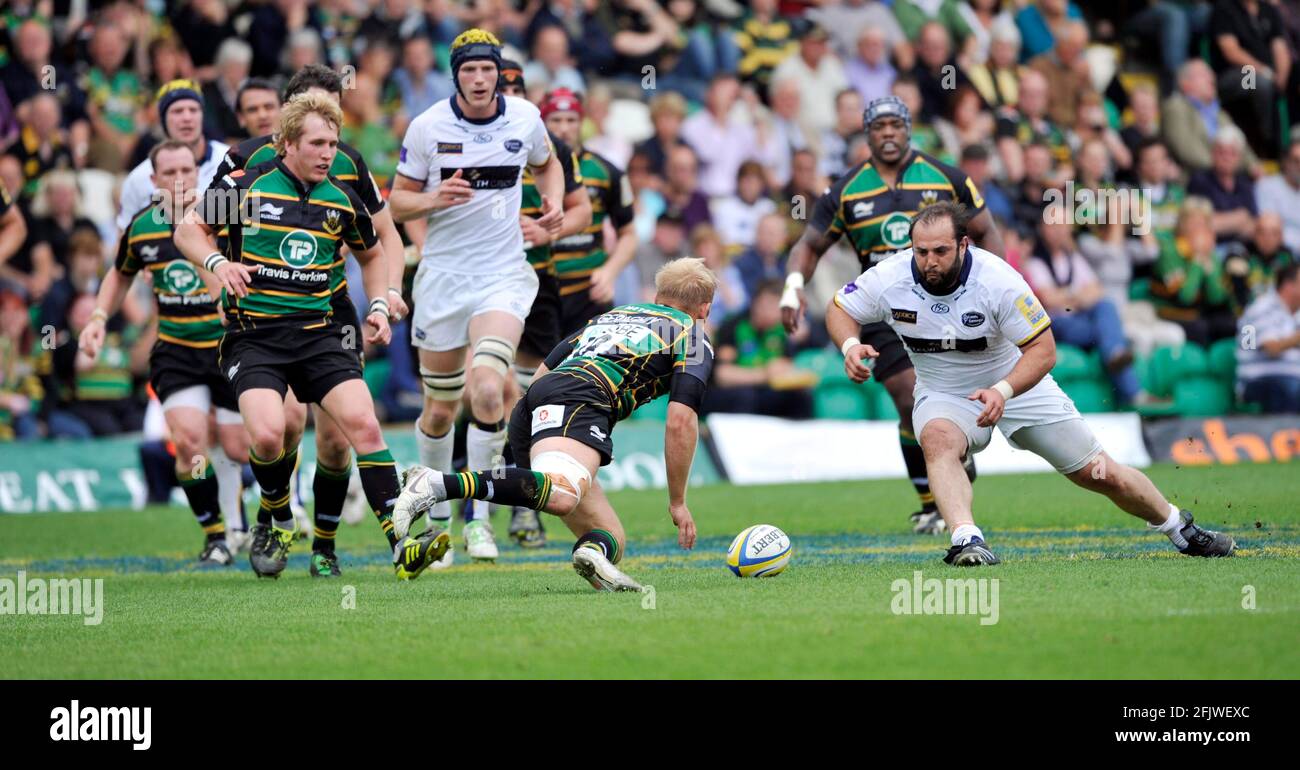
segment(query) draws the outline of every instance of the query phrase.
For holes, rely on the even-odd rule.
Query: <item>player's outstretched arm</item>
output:
[[[670,402],[665,430],[665,461],[669,494],[669,514],[678,529],[678,541],[681,548],[688,549],[693,547],[696,537],[695,524],[686,503],[686,488],[698,438],[698,416],[695,410],[683,403]]]
[[[174,236],[175,245],[188,261],[216,275],[223,289],[240,298],[248,295],[248,285],[257,270],[249,266],[229,261],[218,249],[214,231],[204,220],[196,207],[188,211],[176,228]]]
[[[385,296],[389,304],[390,317],[394,322],[399,321],[408,314],[409,310],[402,296],[402,285],[406,266],[405,249],[396,228],[389,205],[372,215],[372,223],[378,235],[380,243],[389,272],[389,279]]]
[[[971,400],[983,402],[984,408],[976,422],[981,427],[992,427],[1000,419],[1005,408],[1005,402],[1017,394],[1023,393],[1038,384],[1054,367],[1056,360],[1056,347],[1051,329],[1047,328],[1021,347],[1022,355],[1008,376],[990,388],[979,389],[967,397]]]
[[[92,363],[96,360],[101,350],[105,336],[107,319],[113,315],[121,306],[133,279],[116,269],[110,269],[104,279],[97,294],[95,310],[79,336],[79,349]]]
[[[811,279],[820,259],[836,240],[816,228],[810,223],[791,250],[788,258],[786,282],[780,303],[783,325],[788,333],[795,333],[806,310],[804,291],[805,282]]]
[[[862,383],[871,377],[871,369],[863,364],[864,360],[877,358],[879,354],[871,345],[861,343],[857,336],[862,325],[833,300],[828,305],[826,316],[826,323],[829,335],[840,349],[844,357],[846,374],[855,382]]]

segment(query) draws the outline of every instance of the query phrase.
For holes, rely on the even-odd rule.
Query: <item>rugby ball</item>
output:
[[[727,552],[726,563],[729,569],[738,577],[763,577],[776,575],[785,570],[788,565],[792,551],[790,539],[781,529],[770,525],[761,524],[748,527],[736,536]]]

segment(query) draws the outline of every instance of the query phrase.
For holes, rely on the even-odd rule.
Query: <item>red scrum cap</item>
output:
[[[543,119],[556,112],[576,112],[579,117],[583,116],[582,98],[569,89],[565,88],[558,88],[546,94],[540,106],[540,112]]]

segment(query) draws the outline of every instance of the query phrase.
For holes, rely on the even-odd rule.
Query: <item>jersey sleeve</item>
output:
[[[701,409],[706,388],[711,375],[714,359],[714,350],[701,323],[695,323],[686,334],[686,346],[674,364],[675,370],[669,382],[669,402],[682,403],[699,413]]]
[[[372,216],[382,210],[386,204],[380,193],[379,187],[360,152],[353,149],[348,155],[356,167],[357,171],[357,179],[347,182]]]
[[[214,233],[219,233],[230,226],[240,224],[239,216],[245,190],[251,177],[248,171],[240,168],[231,172],[215,177],[212,186],[201,195],[194,209],[200,220]]]
[[[634,198],[630,183],[626,175],[609,163],[610,184],[606,192],[605,207],[609,217],[616,230],[620,229],[633,222],[635,215],[633,208]]]
[[[821,234],[833,242],[841,237],[844,231],[844,223],[841,213],[842,194],[848,180],[854,175],[850,172],[845,174],[818,199],[814,207],[808,226],[811,231]]]
[[[130,244],[131,228],[129,227],[121,234],[114,265],[115,269],[124,275],[133,276],[138,273],[142,266],[141,262]]]
[[[430,176],[432,159],[428,153],[428,145],[424,138],[424,130],[425,122],[418,119],[410,124],[404,137],[399,152],[399,161],[396,169],[397,173],[414,181],[422,183],[426,182]]]
[[[365,251],[375,246],[378,242],[378,236],[373,224],[370,211],[356,190],[344,184],[339,185],[346,191],[354,210],[351,223],[342,233],[343,241],[354,251]]]
[[[861,325],[884,321],[887,313],[883,299],[883,285],[879,277],[879,271],[872,269],[866,271],[845,285],[834,295],[833,302]]]
[[[971,178],[959,169],[934,160],[935,165],[940,169],[954,189],[956,200],[968,208],[968,214],[972,216],[981,212],[985,209],[985,203],[976,185]]]
[[[1051,321],[1046,310],[1025,281],[1019,274],[1009,274],[1006,279],[1001,290],[993,295],[997,303],[992,314],[996,321],[999,332],[1006,338],[1018,346],[1027,344],[1039,336],[1050,327]]]
[[[547,164],[553,153],[549,135],[544,123],[539,115],[533,118],[533,125],[529,137],[530,150],[527,159],[529,165],[534,168],[541,168]]]
[[[566,195],[582,188],[584,184],[578,161],[571,149],[566,143],[557,140],[552,143],[564,173],[564,190]]]
[[[550,353],[545,360],[545,365],[548,371],[552,371],[571,355],[573,351],[577,341],[581,336],[581,329],[579,331],[563,339]]]

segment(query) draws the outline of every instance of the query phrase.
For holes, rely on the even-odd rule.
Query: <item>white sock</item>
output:
[[[455,426],[454,423],[442,437],[431,437],[423,431],[417,422],[415,430],[419,460],[421,464],[441,473],[451,473]],[[430,519],[437,521],[444,527],[449,525],[451,516],[451,503],[444,501],[433,506],[428,513]]]
[[[957,527],[951,534],[951,544],[955,546],[963,546],[969,543],[974,538],[978,538],[983,539],[982,532],[975,524],[964,524]]]
[[[1183,525],[1179,509],[1171,503],[1169,516],[1163,524],[1157,525],[1147,524],[1148,528],[1157,530],[1166,535],[1174,546],[1180,550],[1187,547],[1188,543],[1181,533]]]
[[[242,514],[241,505],[242,482],[240,465],[230,458],[218,447],[214,447],[209,456],[219,487],[219,507],[227,529],[238,530],[247,530],[247,524]]]
[[[490,431],[482,429],[476,420],[471,420],[467,429],[466,439],[467,469],[473,471],[492,471],[499,462],[504,467],[502,456],[506,440],[506,430],[503,424],[498,430]],[[487,500],[472,500],[472,518],[476,521],[485,521],[489,520],[490,504]]]

